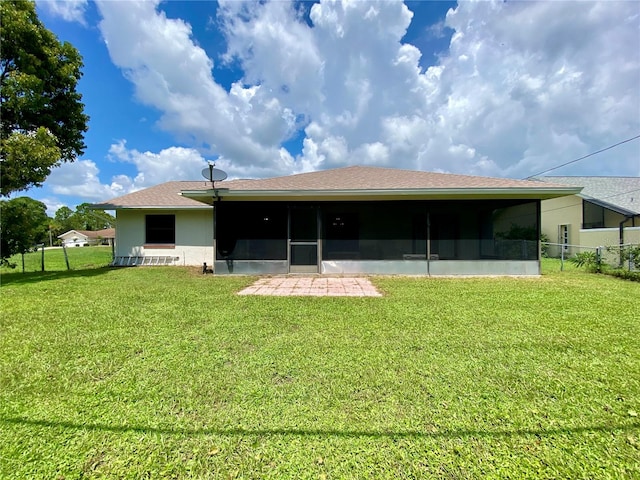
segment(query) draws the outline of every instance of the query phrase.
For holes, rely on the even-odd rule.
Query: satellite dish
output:
[[[227,173],[222,170],[214,168],[213,165],[210,165],[202,170],[202,174],[204,178],[212,182],[225,180],[227,177]]]

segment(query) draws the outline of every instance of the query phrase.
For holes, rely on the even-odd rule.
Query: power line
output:
[[[579,161],[597,154],[608,150],[618,146],[636,139],[640,138],[640,135],[638,135],[619,142],[615,144],[602,149],[591,153],[584,156],[557,166],[529,176],[524,179],[526,180],[560,168],[565,166]]]

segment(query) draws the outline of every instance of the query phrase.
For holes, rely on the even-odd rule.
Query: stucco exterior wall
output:
[[[619,244],[619,228],[602,228],[600,229],[585,229],[580,231],[581,245],[593,247],[606,246],[614,246]],[[640,227],[626,227],[624,230],[624,244],[640,244]]]
[[[541,232],[547,236],[550,243],[563,243],[559,237],[559,225],[569,225],[569,244],[578,244],[579,242],[582,223],[582,199],[574,195],[547,200],[541,201]]]
[[[211,209],[173,210],[117,210],[116,215],[116,257],[137,256],[173,256],[179,258],[174,263],[178,265],[184,265],[201,266],[205,261],[209,265],[213,263],[213,213]],[[145,218],[146,214],[175,214],[175,248],[157,248],[149,245],[145,246]]]

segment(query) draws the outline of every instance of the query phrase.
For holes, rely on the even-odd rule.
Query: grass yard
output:
[[[640,291],[639,284],[571,269],[559,273],[559,264],[545,260],[546,275],[531,279],[447,279],[372,277],[373,282],[385,295],[381,298],[299,298],[235,296],[253,278],[201,276],[196,268],[156,267],[20,274],[3,272],[0,305],[0,478],[209,478],[302,479],[489,478],[640,479]]]
[[[69,265],[69,269],[74,270],[81,270],[107,266],[112,261],[112,250],[110,246],[88,246],[86,247],[70,247],[66,248]],[[64,250],[60,247],[45,248],[44,255],[44,272],[64,271],[68,270],[64,255]],[[24,268],[25,272],[42,272],[42,250],[35,252],[31,252],[24,255]],[[18,254],[11,257],[9,261],[17,266],[13,269],[5,266],[0,267],[0,274],[22,272],[22,256]]]

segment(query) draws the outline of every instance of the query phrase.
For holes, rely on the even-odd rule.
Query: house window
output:
[[[146,215],[145,244],[166,244],[175,245],[175,215]]]

